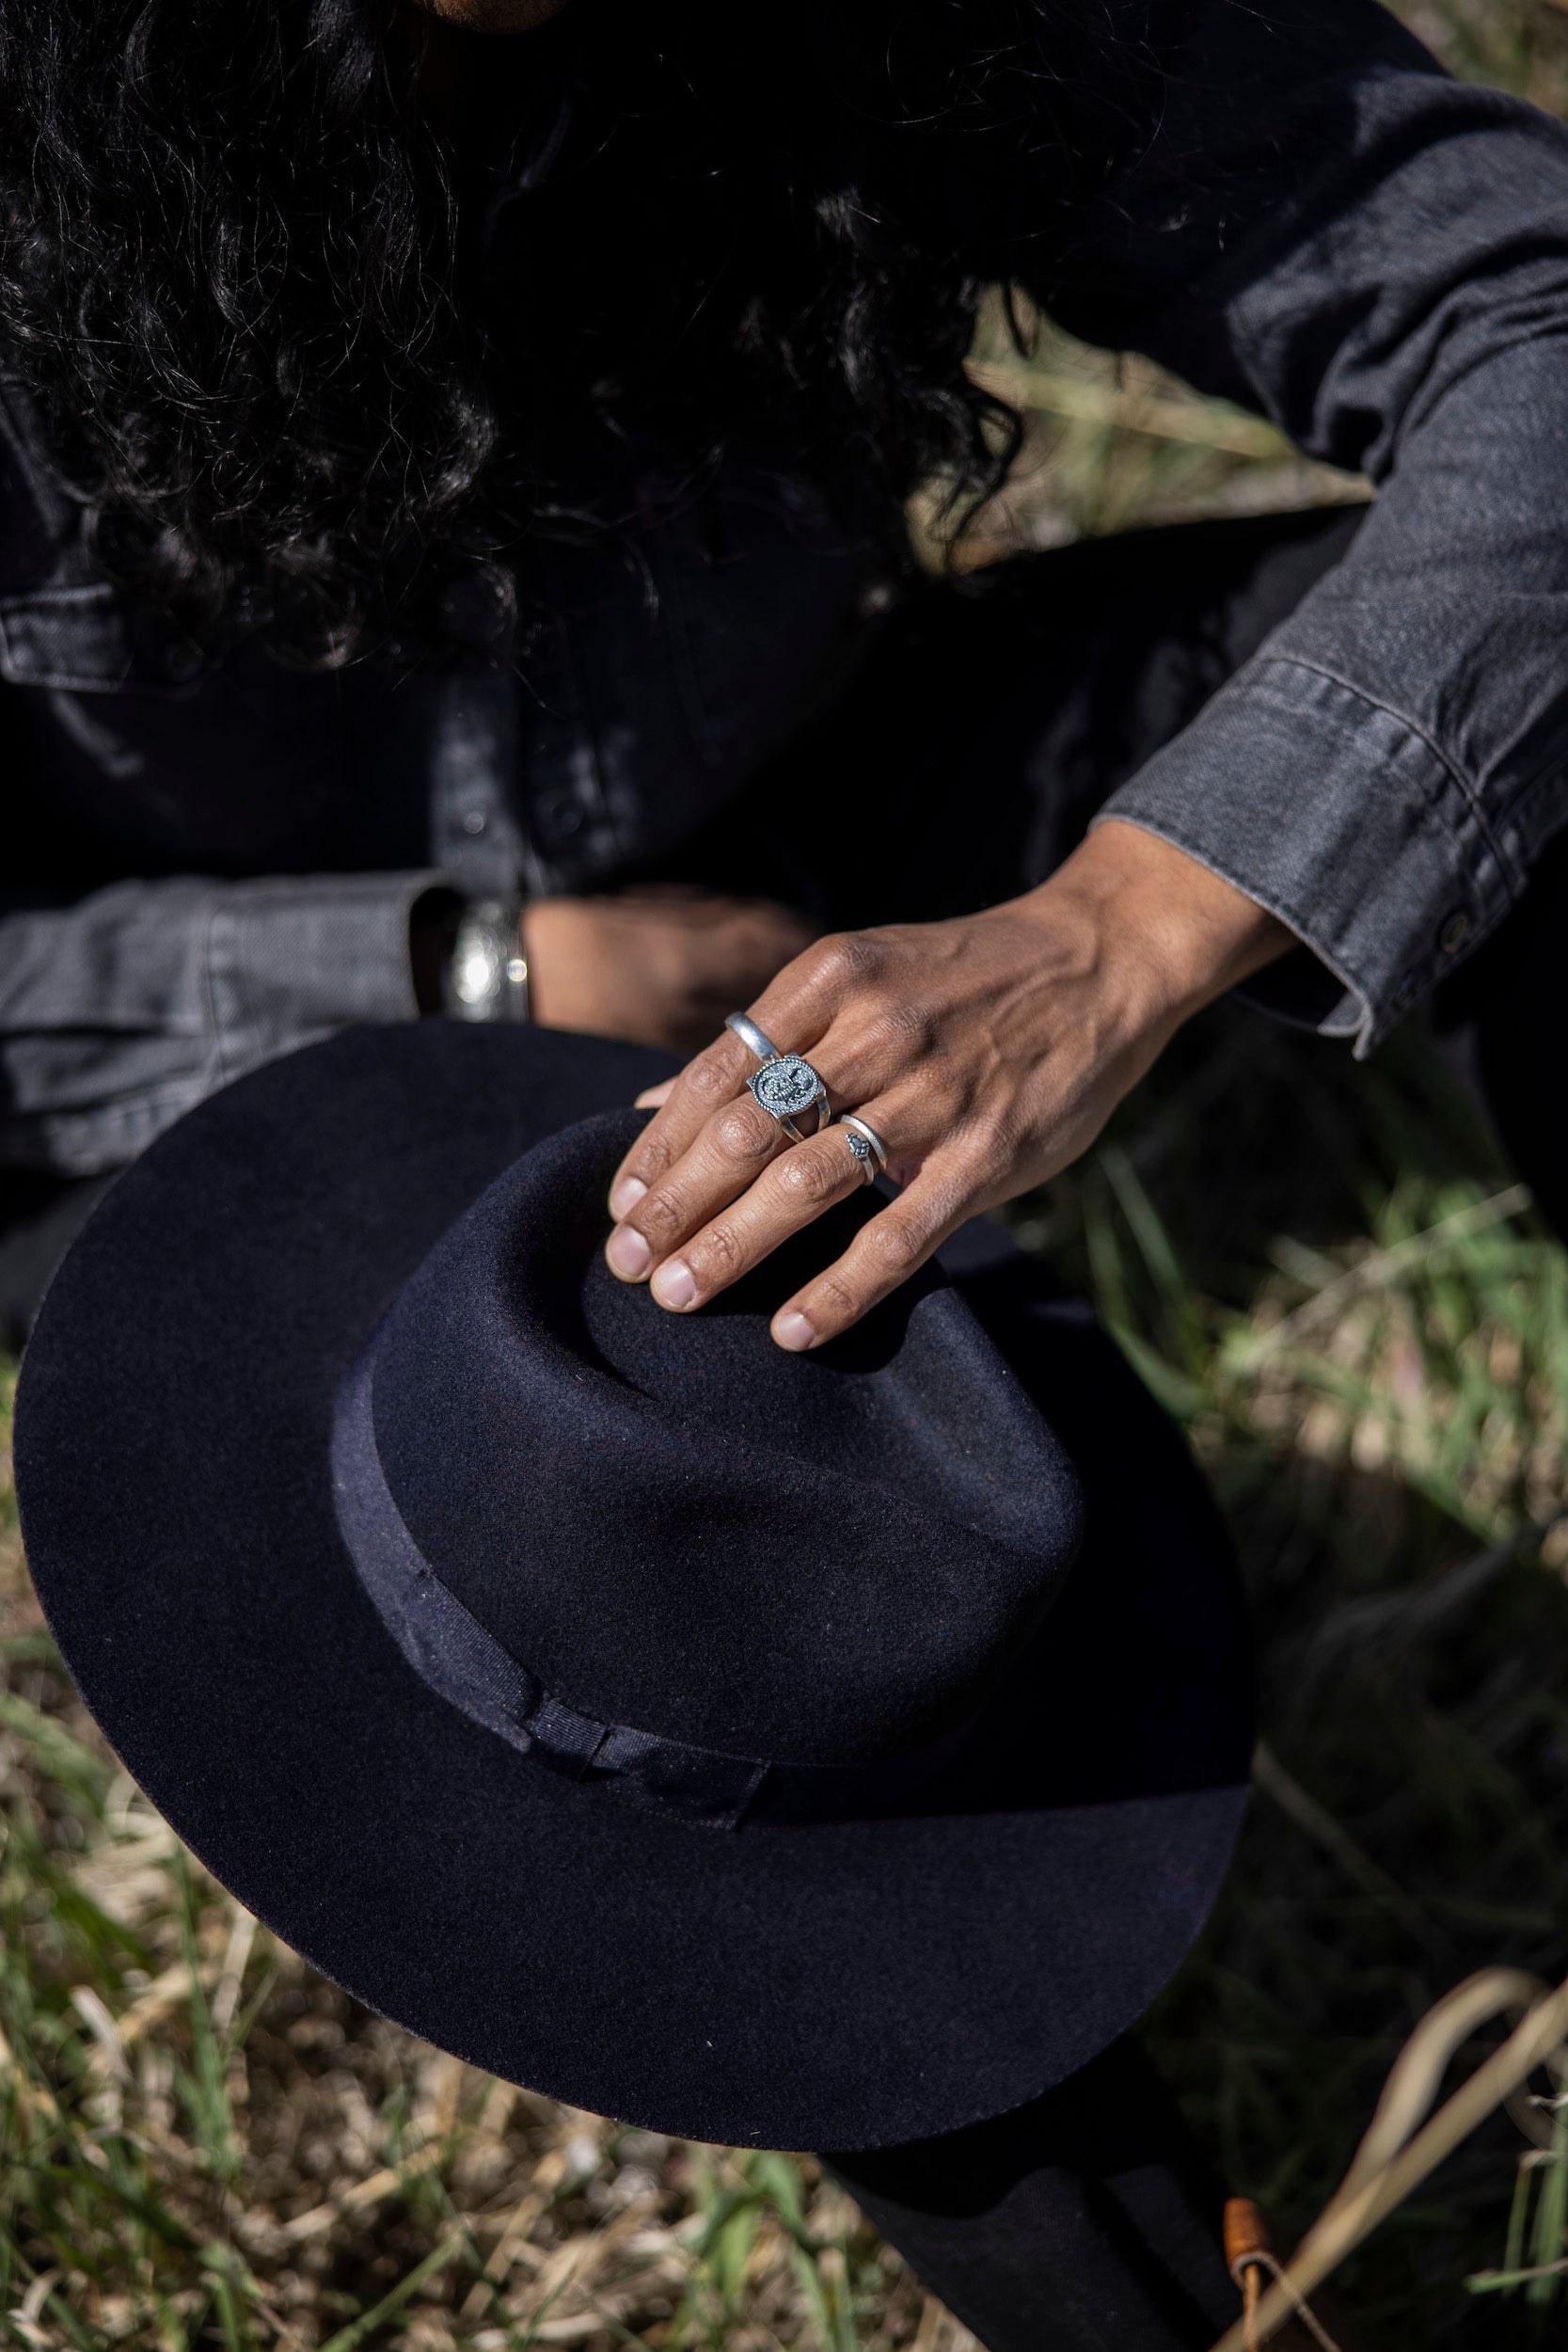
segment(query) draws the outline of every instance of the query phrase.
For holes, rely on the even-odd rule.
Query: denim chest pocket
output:
[[[190,693],[205,668],[201,655],[156,614],[132,606],[107,580],[76,585],[35,588],[0,596],[0,676],[14,686],[79,693],[171,698]]]

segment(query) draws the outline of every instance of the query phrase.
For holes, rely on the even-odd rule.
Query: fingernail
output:
[[[612,1271],[624,1279],[637,1279],[647,1272],[653,1256],[650,1246],[641,1234],[632,1228],[621,1226],[611,1234],[606,1247],[606,1258]]]
[[[771,1335],[779,1345],[791,1352],[804,1352],[813,1346],[816,1339],[815,1328],[804,1315],[795,1311],[784,1311],[774,1320]]]
[[[685,1310],[694,1303],[697,1294],[696,1281],[687,1263],[677,1258],[666,1262],[658,1270],[651,1285],[652,1293],[661,1306],[677,1311]]]
[[[610,1197],[610,1207],[612,1216],[618,1220],[625,1217],[648,1190],[647,1185],[634,1176],[627,1175],[618,1180]]]

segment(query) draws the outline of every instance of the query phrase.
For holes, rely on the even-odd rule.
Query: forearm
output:
[[[1534,859],[1568,816],[1568,257],[1558,326],[1525,343],[1497,348],[1428,393],[1423,414],[1350,550],[1192,723],[1115,795],[1106,812],[1156,831],[1273,909],[1310,947],[1326,975],[1319,1025],[1368,1050],[1505,920],[1525,891]]]
[[[1162,834],[1274,910],[1312,949],[1325,977],[1316,992],[1266,978],[1258,991],[1367,1049],[1508,915],[1543,843],[1568,817],[1568,132],[1528,105],[1449,80],[1386,15],[1355,0],[1283,1],[1249,15],[1200,0],[1160,135],[1092,215],[1061,283],[1040,289],[1054,314],[1096,338],[1144,350],[1201,386],[1263,410],[1310,454],[1370,475],[1380,494],[1344,560],[1305,598],[1190,727],[1118,791],[1108,810]]]
[[[248,1069],[343,1025],[413,1017],[418,1009],[410,947],[411,911],[439,877],[420,873],[221,881],[184,877],[115,884],[68,907],[16,910],[0,915],[0,1161],[87,1175],[125,1164],[194,1103]]]

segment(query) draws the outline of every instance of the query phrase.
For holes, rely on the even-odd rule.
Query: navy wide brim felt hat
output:
[[[284,1940],[370,2006],[474,2064],[579,2106],[706,2141],[850,2151],[939,2134],[1022,2104],[1076,2070],[1136,2019],[1179,1965],[1220,1886],[1242,1811],[1250,1741],[1247,1636],[1223,1530],[1182,1442],[1085,1311],[998,1234],[967,1233],[851,1335],[804,1359],[772,1345],[767,1316],[877,1203],[863,1193],[698,1315],[676,1318],[604,1271],[605,1188],[639,1121],[627,1102],[671,1065],[641,1050],[557,1034],[432,1024],[344,1034],[238,1082],[182,1120],[114,1186],[56,1275],[25,1358],[15,1437],[24,1534],[39,1594],[81,1692],[129,1771],[210,1869]]]

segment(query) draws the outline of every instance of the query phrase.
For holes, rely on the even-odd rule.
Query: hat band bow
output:
[[[345,1378],[336,1405],[332,1441],[333,1495],[338,1524],[360,1582],[409,1666],[436,1694],[542,1767],[577,1783],[605,1786],[619,1796],[693,1824],[734,1830],[749,1822],[781,1826],[879,1818],[904,1811],[965,1746],[979,1718],[972,1716],[932,1743],[889,1757],[845,1765],[800,1765],[736,1756],[587,1716],[554,1695],[476,1619],[426,1559],[404,1519],[388,1484],[375,1436],[372,1391],[374,1340]]]

